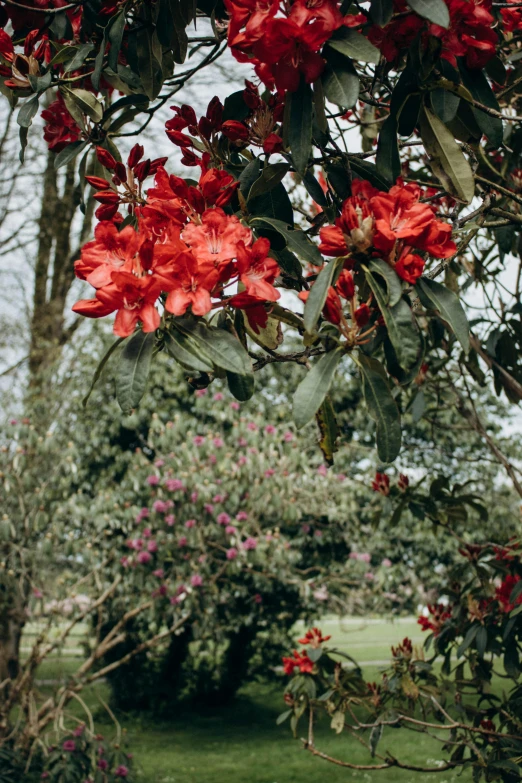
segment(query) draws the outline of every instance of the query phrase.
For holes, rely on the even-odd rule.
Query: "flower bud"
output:
[[[144,152],[144,145],[136,144],[131,150],[129,154],[127,162],[130,169],[134,169],[143,156]]]
[[[222,132],[227,138],[233,142],[242,141],[247,141],[249,138],[249,129],[241,122],[234,120],[228,120],[222,124]]]
[[[100,177],[88,175],[84,178],[94,189],[98,190],[109,189],[111,184],[105,179]]]
[[[98,146],[96,149],[96,154],[99,162],[106,168],[112,171],[116,166],[117,161],[116,160],[111,153],[103,148]]]

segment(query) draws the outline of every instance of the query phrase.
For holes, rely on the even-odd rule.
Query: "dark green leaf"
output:
[[[256,157],[249,162],[241,172],[239,176],[240,190],[243,195],[246,199],[252,186],[260,176],[261,170],[261,159]]]
[[[89,91],[79,88],[64,88],[64,99],[69,99],[78,107],[81,112],[89,117],[94,123],[99,123],[103,116],[103,107],[100,101]]]
[[[198,347],[198,353],[204,360],[208,360],[221,369],[240,375],[252,375],[252,364],[248,354],[238,339],[228,332],[220,328],[207,326],[204,322],[195,322],[188,319],[177,319],[175,324],[177,329],[192,339]]]
[[[64,69],[64,74],[77,70],[83,65],[86,59],[94,47],[93,43],[80,44],[75,52],[73,57],[67,63]]]
[[[120,338],[114,342],[101,360],[94,374],[91,384],[87,393],[82,402],[83,407],[86,407],[87,403],[96,384],[99,379],[104,368],[111,356],[115,350],[121,343],[125,338]]]
[[[294,710],[290,709],[280,714],[276,720],[276,725],[280,725],[281,724],[285,721],[292,715],[293,711]]]
[[[371,731],[369,740],[370,750],[372,758],[375,757],[376,750],[379,742],[383,734],[384,727],[382,723],[378,723],[373,727]]]
[[[331,102],[338,106],[348,109],[353,107],[356,103],[359,96],[359,78],[351,62],[351,60],[328,46],[322,51],[327,63],[321,78],[325,96]]]
[[[309,194],[320,207],[326,207],[328,202],[321,186],[313,174],[311,170],[308,170],[302,178],[303,184]]]
[[[20,109],[17,116],[17,122],[20,127],[25,128],[30,127],[32,121],[38,110],[39,104],[39,95],[34,95],[23,104]]]
[[[476,640],[476,646],[478,654],[481,658],[483,657],[487,647],[488,637],[487,629],[481,625],[477,631]]]
[[[83,151],[89,143],[88,141],[84,141],[80,142],[73,142],[59,152],[54,159],[54,167],[57,169],[67,164]]]
[[[252,397],[255,387],[255,380],[253,372],[249,375],[239,375],[231,372],[227,372],[227,379],[229,390],[236,399],[240,401],[247,401]]]
[[[287,95],[289,124],[288,129],[288,142],[291,150],[293,163],[297,172],[303,176],[307,168],[312,148],[312,122],[313,110],[312,89],[302,76],[298,90]]]
[[[121,353],[116,381],[116,397],[123,412],[129,414],[139,403],[144,393],[148,378],[155,341],[155,333],[146,333],[139,329],[126,343]]]
[[[400,452],[401,444],[401,427],[399,410],[391,394],[383,367],[377,360],[360,353],[356,359],[360,369],[363,383],[363,393],[369,414],[376,424],[376,442],[379,459],[385,463],[394,461]]]
[[[249,114],[251,112],[244,99],[244,90],[240,90],[226,97],[224,102],[223,117],[222,116],[223,121],[230,120],[234,120],[243,121]]]
[[[393,0],[371,0],[370,11],[372,19],[376,25],[383,27],[391,20],[393,13]]]
[[[366,62],[375,64],[379,63],[381,55],[380,50],[376,47],[364,36],[350,28],[342,27],[334,33],[328,42],[329,46],[342,54],[359,62]]]
[[[444,0],[408,0],[408,4],[412,10],[424,18],[433,23],[447,29],[450,23],[450,18],[448,8]]]
[[[460,658],[466,650],[470,647],[474,640],[481,626],[478,624],[474,624],[469,627],[464,639],[460,645],[457,650],[457,658]]]
[[[459,66],[464,86],[468,89],[474,99],[479,102],[490,108],[500,112],[500,107],[496,97],[483,71],[479,69],[469,70],[462,62]],[[481,131],[486,135],[493,145],[497,147],[501,145],[503,141],[503,126],[501,118],[492,116],[475,107],[471,106],[473,115]]]
[[[143,87],[144,92],[150,100],[154,100],[158,96],[162,86],[162,75],[161,66],[154,54],[152,36],[152,30],[146,27],[144,27],[137,32],[137,53],[139,74]]]
[[[394,183],[401,172],[401,165],[398,147],[398,140],[397,119],[390,115],[384,122],[379,135],[377,148],[376,161],[376,166],[380,175],[386,179]]]
[[[344,353],[341,348],[337,348],[325,354],[319,359],[298,386],[293,396],[293,418],[297,427],[301,428],[312,419],[323,402],[329,390],[336,369]]]
[[[314,332],[325,303],[329,288],[335,281],[342,268],[343,263],[343,259],[335,259],[324,265],[314,284],[311,288],[309,295],[305,303],[303,320],[306,332],[310,334]]]
[[[386,284],[387,294],[386,304],[392,307],[401,299],[403,290],[402,281],[392,267],[382,259],[371,259],[368,265],[370,272],[375,275],[376,274],[383,278]]]
[[[457,113],[461,99],[458,95],[442,88],[438,88],[430,92],[430,97],[433,109],[436,114],[443,123],[447,123],[454,119]]]
[[[454,136],[437,116],[425,106],[421,113],[420,124],[421,135],[425,148],[429,155],[432,169],[446,190],[465,203],[470,203],[474,196],[475,186],[473,174],[470,166],[462,151],[455,140]]]
[[[276,230],[285,240],[289,249],[296,253],[302,260],[307,261],[315,266],[319,266],[323,264],[323,259],[317,247],[309,240],[301,229],[293,229],[288,227],[283,221],[265,217],[253,217],[249,223],[255,224],[262,222]]]
[[[332,465],[334,461],[334,454],[338,449],[338,440],[340,432],[332,402],[328,394],[316,414],[316,419],[320,434],[319,446],[328,465]]]
[[[393,347],[400,367],[406,371],[415,366],[421,350],[421,344],[417,326],[413,318],[411,309],[405,300],[401,298],[393,306],[389,306],[386,301],[387,297],[384,289],[371,272],[367,269],[366,278],[374,295],[386,325],[388,336]]]
[[[293,225],[293,209],[286,189],[282,183],[279,183],[268,192],[251,199],[248,205],[249,210],[252,215],[265,217],[283,222],[287,225]]]
[[[351,170],[356,177],[366,180],[375,187],[383,191],[388,191],[393,184],[391,180],[382,174],[375,164],[360,158],[350,157],[349,160]]]
[[[426,277],[421,277],[416,284],[415,288],[420,300],[424,307],[438,312],[440,316],[451,328],[466,354],[469,353],[470,346],[469,333],[469,324],[463,308],[457,295],[444,285]]]
[[[270,191],[273,188],[284,178],[289,169],[289,164],[281,162],[267,165],[261,170],[259,178],[255,180],[251,187],[247,197],[247,202],[251,199]]]
[[[164,340],[166,349],[171,356],[185,369],[190,372],[212,372],[214,368],[213,364],[206,356],[198,355],[197,346],[189,337],[173,328],[171,332],[166,332]]]
[[[110,26],[108,30],[108,41],[110,44],[110,48],[108,58],[108,65],[112,70],[117,71],[118,59],[123,37],[126,21],[125,13],[123,10],[111,19]]]

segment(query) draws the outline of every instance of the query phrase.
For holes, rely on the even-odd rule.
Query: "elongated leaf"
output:
[[[351,62],[351,60],[328,46],[326,46],[322,54],[326,58],[327,64],[321,78],[325,97],[331,102],[341,107],[348,109],[353,107],[357,101],[359,94],[359,78]]]
[[[64,98],[68,98],[79,108],[81,112],[89,117],[92,121],[96,123],[100,122],[103,116],[103,107],[100,101],[89,91],[79,88],[72,89],[68,88],[64,88]]]
[[[240,375],[230,372],[226,372],[229,390],[236,399],[240,401],[248,401],[253,395],[255,388],[255,381],[254,374],[246,375]]]
[[[470,347],[469,331],[470,327],[464,310],[457,295],[442,284],[425,277],[421,277],[416,284],[415,289],[423,306],[429,309],[437,311],[441,317],[451,328],[466,354],[469,353]]]
[[[375,64],[379,63],[381,55],[380,50],[376,47],[364,36],[352,29],[344,27],[335,32],[328,42],[329,46],[344,55],[353,59],[358,62],[366,62]]]
[[[114,342],[107,351],[101,360],[95,372],[89,389],[82,401],[82,406],[85,408],[96,384],[99,379],[104,368],[113,353],[125,338],[120,338]]]
[[[294,393],[293,404],[293,418],[297,427],[301,428],[312,419],[323,402],[329,390],[336,369],[343,354],[342,349],[337,348],[322,356],[301,382]]]
[[[110,26],[108,32],[108,40],[110,44],[110,47],[108,59],[108,65],[112,70],[117,71],[118,59],[123,37],[126,22],[125,11],[121,11],[111,19]]]
[[[172,331],[165,334],[165,346],[169,354],[185,369],[189,371],[202,372],[213,372],[214,366],[206,356],[197,355],[197,345],[182,333],[173,328]]]
[[[323,265],[323,259],[317,247],[309,240],[301,229],[290,229],[285,222],[273,218],[256,216],[250,220],[250,224],[258,224],[260,221],[275,229],[285,240],[289,249],[296,253],[301,259],[317,266]]]
[[[215,366],[238,375],[252,375],[252,364],[247,352],[239,341],[230,333],[222,329],[205,325],[201,322],[194,322],[187,319],[177,319],[176,328],[184,334],[189,336],[198,347],[198,355],[214,364]]]
[[[76,157],[88,146],[89,142],[87,140],[82,142],[74,142],[68,145],[55,155],[54,162],[55,169],[58,169],[67,164]]]
[[[155,333],[146,333],[141,330],[133,335],[126,343],[121,353],[116,381],[116,397],[123,412],[129,414],[139,403],[144,393],[149,374],[155,339]]]
[[[298,90],[288,94],[287,100],[290,104],[288,111],[289,122],[288,131],[288,142],[291,150],[293,163],[298,173],[303,175],[307,168],[312,148],[312,128],[313,102],[311,86],[302,78]]]
[[[385,322],[389,338],[395,352],[400,367],[407,371],[416,365],[422,347],[417,327],[410,308],[405,300],[401,298],[392,306],[387,305],[385,290],[371,272],[367,269],[366,278],[375,296]]]
[[[397,121],[395,117],[391,115],[383,124],[379,135],[376,158],[376,164],[378,172],[386,179],[394,183],[401,171],[401,165],[398,147],[398,138]]]
[[[421,112],[420,122],[421,136],[426,150],[430,156],[432,169],[447,191],[466,203],[470,203],[474,195],[475,185],[473,174],[469,164],[453,135],[436,115],[425,107]]]
[[[338,440],[340,432],[332,402],[328,394],[316,414],[316,418],[320,434],[319,446],[328,465],[332,465],[334,461],[334,455],[338,448]]]
[[[137,32],[137,53],[139,74],[143,87],[143,91],[150,100],[154,100],[158,96],[162,86],[162,73],[161,66],[154,54],[152,36],[152,30],[144,27]]]
[[[370,750],[372,758],[375,757],[376,750],[380,740],[382,738],[383,732],[384,727],[382,723],[378,723],[373,727],[371,731],[369,740]]]
[[[349,157],[350,168],[355,175],[360,178],[369,181],[372,185],[380,190],[387,192],[393,184],[392,180],[385,176],[379,170],[375,164],[360,158]]]
[[[402,282],[395,271],[382,259],[372,259],[368,264],[368,268],[372,274],[376,274],[383,278],[386,284],[387,294],[386,304],[392,307],[401,299],[403,290]]]
[[[357,358],[357,363],[360,369],[363,383],[363,393],[369,414],[376,424],[376,442],[379,459],[383,462],[393,462],[400,452],[401,444],[401,428],[399,411],[390,391],[386,378],[385,372],[382,366],[377,360],[360,353]]]
[[[65,74],[78,69],[83,65],[86,59],[94,47],[94,43],[87,43],[85,44],[81,44],[76,50],[73,57],[68,61],[64,70],[64,74]]]
[[[376,25],[383,27],[391,20],[393,13],[393,0],[371,0],[370,11],[372,19]]]
[[[443,123],[451,122],[455,118],[461,100],[458,95],[442,88],[438,88],[430,92],[430,97],[433,109],[436,114]]]
[[[479,69],[469,70],[463,63],[459,66],[463,83],[474,99],[488,107],[500,112],[500,107],[497,99],[483,71]],[[501,145],[503,141],[503,126],[502,119],[498,117],[494,117],[475,107],[471,106],[471,109],[476,122],[480,129],[487,137],[496,148]]]
[[[20,109],[17,116],[17,122],[20,127],[27,128],[31,126],[32,121],[38,110],[39,104],[39,99],[38,95],[34,95],[23,104]]]
[[[444,0],[408,0],[408,4],[412,10],[424,18],[433,23],[447,29],[449,26],[450,20],[448,8]]]
[[[306,332],[313,333],[320,316],[325,303],[329,288],[335,280],[335,278],[340,272],[343,263],[342,259],[335,259],[324,265],[311,289],[305,304],[303,319]]]
[[[274,187],[284,178],[290,167],[288,163],[278,162],[280,163],[271,164],[263,168],[259,177],[253,183],[248,193],[247,202],[251,199],[270,191]]]

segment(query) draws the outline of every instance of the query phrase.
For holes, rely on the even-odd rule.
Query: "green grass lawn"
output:
[[[236,702],[226,707],[205,708],[183,707],[174,720],[159,723],[149,717],[117,716],[127,731],[129,749],[133,752],[141,783],[305,783],[321,783],[322,776],[327,776],[329,783],[427,783],[432,780],[441,783],[469,783],[472,773],[459,774],[446,772],[437,775],[392,769],[378,772],[343,769],[313,757],[303,750],[300,742],[293,739],[288,723],[277,727],[276,718],[285,708],[282,696],[286,679],[282,675],[280,685],[251,684],[242,689]],[[333,635],[330,642],[362,663],[373,661],[389,660],[391,647],[407,636],[421,646],[424,637],[414,618],[396,621],[327,618],[320,623],[323,633]],[[387,728],[379,746],[380,752],[388,750],[403,761],[434,766],[443,758],[439,743],[429,737]],[[371,764],[372,760],[367,750],[349,736],[337,736],[330,730],[327,719],[323,717],[316,729],[316,748],[351,763]],[[61,678],[75,670],[81,658],[74,659],[67,650],[64,655],[45,662],[37,673],[41,679]],[[82,695],[89,707],[105,722],[99,696],[107,702],[108,685],[101,683],[85,690]],[[380,678],[379,667],[366,664],[365,675],[374,681]],[[108,722],[99,728],[109,737],[114,731]],[[304,628],[297,626],[296,640]],[[303,720],[300,736],[307,731]]]

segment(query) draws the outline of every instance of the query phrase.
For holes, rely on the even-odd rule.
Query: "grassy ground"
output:
[[[240,692],[237,702],[227,707],[198,709],[185,707],[171,722],[163,723],[147,718],[118,716],[127,730],[129,749],[133,751],[141,783],[305,783],[321,783],[321,776],[327,776],[329,783],[429,783],[457,783],[457,772],[434,775],[395,770],[376,772],[343,769],[313,757],[302,749],[301,743],[293,739],[288,724],[276,726],[276,718],[286,708],[282,699],[284,677],[279,685],[249,685]],[[378,681],[380,662],[389,660],[390,646],[408,635],[417,644],[422,644],[423,635],[414,619],[395,621],[348,619],[342,621],[332,618],[321,622],[323,633],[332,635],[332,643],[364,664],[365,675]],[[439,744],[433,739],[418,734],[386,729],[379,750],[388,750],[406,762],[435,766],[442,758]],[[334,735],[324,718],[316,729],[316,746],[324,752],[354,763],[371,764],[372,760],[366,749],[348,737]],[[41,680],[62,678],[73,672],[81,660],[80,650],[81,640],[74,639],[62,655],[45,662],[37,673]],[[107,684],[101,683],[84,691],[82,695],[90,709],[103,713],[100,700],[108,701]],[[468,783],[471,775],[465,771],[458,783]],[[101,730],[110,737],[113,729],[107,724]],[[296,627],[296,640],[304,629]],[[305,732],[304,722],[300,731]]]

